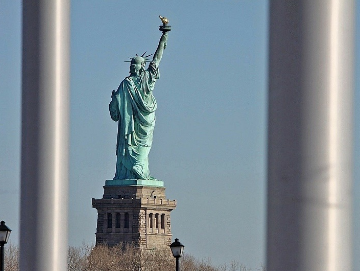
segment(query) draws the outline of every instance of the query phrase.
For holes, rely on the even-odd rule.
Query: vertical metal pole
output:
[[[354,21],[355,5],[353,0],[270,0],[269,108],[268,133],[268,207],[267,230],[267,271],[348,271],[352,270],[351,218],[352,208],[352,158],[354,62]]]
[[[70,4],[69,0],[23,0],[23,35],[22,64],[22,118],[21,185],[20,260],[20,269],[32,271],[67,271],[67,226],[68,180],[68,142],[69,86],[69,40]]]
[[[0,271],[4,271],[4,243],[2,242],[0,242]]]
[[[176,257],[176,271],[180,271],[180,265],[179,261],[180,257],[178,257],[180,256]]]

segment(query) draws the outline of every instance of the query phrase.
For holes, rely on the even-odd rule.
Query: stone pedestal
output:
[[[112,246],[122,243],[128,243],[144,249],[149,249],[162,247],[170,245],[172,240],[170,217],[170,212],[176,208],[176,201],[166,199],[165,192],[165,188],[162,181],[154,180],[107,180],[104,187],[103,199],[92,199],[92,206],[97,209],[98,213],[96,236],[96,245],[101,244],[105,244]]]

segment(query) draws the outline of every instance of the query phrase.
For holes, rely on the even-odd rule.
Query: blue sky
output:
[[[172,29],[160,67],[161,77],[156,86],[154,94],[158,103],[157,118],[153,146],[150,155],[150,169],[153,176],[165,182],[167,198],[178,200],[178,208],[172,212],[172,232],[185,246],[186,251],[198,258],[208,258],[217,265],[234,260],[254,269],[265,262],[265,231],[266,155],[268,2],[264,0],[211,0],[185,1],[159,0],[154,1],[74,0],[71,9],[71,110],[70,159],[69,244],[75,246],[95,242],[96,210],[91,208],[91,198],[101,198],[105,180],[113,177],[115,166],[116,123],[110,119],[108,109],[111,93],[128,74],[129,65],[123,62],[136,54],[154,53],[161,34],[158,29],[160,22],[158,15],[163,15],[169,18]],[[0,0],[0,218],[13,230],[11,241],[17,245],[19,236],[20,139],[21,65],[21,0],[8,1]],[[356,254],[360,253],[360,220],[359,211],[360,179],[359,118],[356,116],[354,191],[354,245]],[[357,79],[355,104],[359,104],[360,93]],[[356,270],[360,270],[360,259],[355,259]],[[358,59],[355,78],[359,78]]]

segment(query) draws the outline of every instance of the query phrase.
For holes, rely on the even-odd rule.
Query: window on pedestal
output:
[[[112,213],[107,213],[107,228],[112,228]]]
[[[159,216],[158,212],[156,215],[155,213],[155,227],[158,228]]]
[[[124,228],[129,228],[129,213],[126,212],[124,216]]]
[[[165,214],[162,214],[161,217],[161,229],[165,229]]]
[[[120,217],[121,219],[120,213],[116,213],[116,223],[115,227],[118,228],[120,228]]]
[[[153,228],[153,215],[151,212],[149,215],[149,228]]]

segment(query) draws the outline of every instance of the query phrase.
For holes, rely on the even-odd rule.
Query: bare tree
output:
[[[71,271],[164,271],[175,270],[175,260],[169,248],[146,250],[141,250],[133,245],[120,244],[114,247],[104,246],[95,246],[85,244],[80,247],[69,247],[68,254],[68,270]],[[191,271],[265,271],[264,267],[256,269],[249,269],[242,265],[234,261],[228,264],[217,267],[213,266],[210,259],[205,259],[199,260],[189,254],[185,254],[181,259],[181,264],[182,270]],[[12,245],[8,245],[5,250],[5,271],[19,271],[18,263],[19,261],[19,250],[17,246]]]
[[[5,265],[5,271],[18,271],[19,269],[19,249],[17,246],[10,244],[5,247],[5,253],[4,257]]]

